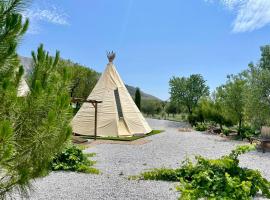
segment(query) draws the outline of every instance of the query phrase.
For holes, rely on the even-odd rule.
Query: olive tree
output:
[[[171,101],[179,105],[183,105],[186,107],[189,114],[193,114],[192,113],[197,105],[201,97],[210,95],[209,94],[209,88],[206,84],[206,82],[202,76],[198,74],[194,74],[189,77],[175,77],[171,78],[169,82],[170,88]]]
[[[248,88],[246,94],[246,115],[248,119],[255,127],[259,128],[263,125],[270,125],[270,63],[270,46],[268,45],[261,48],[261,57],[260,62],[256,65],[252,63],[249,65],[249,69],[244,72],[244,74],[247,79],[247,84]]]
[[[238,133],[240,133],[244,120],[245,108],[246,98],[245,100],[246,86],[246,80],[240,75],[235,76],[231,75],[232,76],[228,76],[228,80],[227,80],[226,84],[223,85],[217,88],[216,98],[222,108],[222,111],[227,118],[231,119],[231,121],[238,125]]]

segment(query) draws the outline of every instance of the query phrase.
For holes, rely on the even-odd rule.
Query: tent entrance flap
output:
[[[115,101],[116,103],[118,115],[119,118],[123,118],[123,113],[121,105],[119,93],[118,89],[117,89],[115,90],[114,91]]]
[[[131,136],[131,135],[125,122],[124,118],[121,117],[119,120],[118,127],[118,136]]]

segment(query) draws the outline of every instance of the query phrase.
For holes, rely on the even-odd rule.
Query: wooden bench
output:
[[[250,138],[250,142],[252,145],[253,141],[259,141],[260,143],[260,145],[262,149],[263,153],[265,153],[266,148],[267,150],[268,145],[266,144],[270,144],[270,138],[260,138],[252,137]]]

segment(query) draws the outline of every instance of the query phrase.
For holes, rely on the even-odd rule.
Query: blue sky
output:
[[[61,56],[92,68],[102,73],[107,63],[106,51],[114,50],[117,54],[115,62],[119,73],[126,84],[140,87],[144,91],[165,100],[169,98],[169,90],[168,81],[173,76],[188,76],[195,73],[199,73],[203,75],[212,90],[226,81],[226,75],[239,72],[247,67],[248,63],[259,59],[260,52],[259,47],[269,43],[270,35],[270,0],[170,0],[166,1],[142,0],[82,0],[78,1],[72,0],[34,0],[30,8],[23,12],[24,16],[30,18],[30,28],[19,48],[19,54],[29,57],[31,51],[36,49],[39,44],[43,43],[49,52],[54,53],[56,49],[61,51]]]

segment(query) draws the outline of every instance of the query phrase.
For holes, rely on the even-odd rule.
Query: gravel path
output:
[[[93,152],[97,153],[96,160],[98,161],[95,167],[99,169],[103,173],[100,175],[62,172],[52,173],[48,176],[44,178],[36,180],[33,184],[35,191],[31,195],[31,199],[55,199],[63,199],[67,200],[72,199],[111,200],[115,199],[130,200],[137,200],[141,199],[146,200],[175,200],[179,195],[175,190],[176,183],[171,183],[156,181],[131,181],[126,179],[130,175],[136,175],[143,171],[153,168],[163,167],[177,167],[186,156],[192,156],[199,154],[212,158],[216,158],[228,153],[238,144],[243,142],[232,141],[228,141],[218,136],[209,135],[196,132],[180,132],[176,129],[186,125],[181,123],[158,120],[148,119],[150,126],[154,129],[162,129],[167,131],[160,134],[148,137],[144,140],[149,140],[150,142],[140,145],[112,144],[102,144],[86,149],[85,152]],[[270,181],[270,153],[252,152],[241,157],[241,165],[260,170]]]

